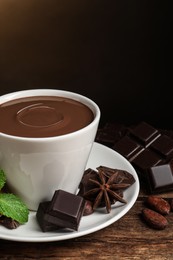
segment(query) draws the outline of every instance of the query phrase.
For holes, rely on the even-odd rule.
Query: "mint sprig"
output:
[[[12,219],[17,221],[21,224],[23,224],[27,222],[28,221],[28,217],[29,211],[25,204],[21,201],[22,200],[15,195],[10,193],[0,193],[0,214],[1,214]]]
[[[23,201],[17,196],[11,193],[6,193],[0,192],[0,215],[2,215],[17,221],[18,223],[23,224],[27,222],[28,221],[29,211],[27,207]],[[6,182],[6,177],[4,172],[1,168],[0,171],[0,190],[3,188]]]

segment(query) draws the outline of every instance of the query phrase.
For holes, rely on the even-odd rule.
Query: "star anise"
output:
[[[102,205],[105,205],[108,214],[111,210],[111,205],[118,201],[122,203],[128,203],[123,198],[122,190],[123,190],[131,185],[130,183],[118,182],[116,182],[118,176],[116,170],[111,176],[107,176],[102,168],[96,168],[98,169],[97,178],[90,178],[88,181],[92,184],[92,188],[86,191],[83,196],[86,199],[93,201],[93,210]]]

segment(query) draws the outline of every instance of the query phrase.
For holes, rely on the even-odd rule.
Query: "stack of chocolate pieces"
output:
[[[173,131],[165,130],[160,130],[145,122],[140,122],[139,124],[129,127],[125,127],[119,123],[117,126],[113,124],[106,124],[103,128],[99,130],[96,137],[96,141],[110,147],[119,153],[127,159],[133,165],[137,172],[141,181],[145,183],[148,193],[153,194],[165,192],[173,190]]]
[[[75,195],[71,193],[67,192],[63,190],[56,190],[53,196],[51,201],[45,201],[40,203],[38,209],[36,213],[36,218],[43,232],[52,231],[64,228],[66,228],[77,231],[79,226],[82,215],[85,208],[85,200],[80,196]]]

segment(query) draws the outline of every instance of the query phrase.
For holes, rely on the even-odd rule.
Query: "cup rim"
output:
[[[96,124],[98,124],[101,116],[101,112],[99,107],[95,101],[88,97],[83,95],[76,92],[65,90],[48,88],[42,89],[43,88],[39,89],[31,89],[21,90],[13,92],[8,93],[0,96],[0,104],[4,103],[11,100],[24,97],[35,96],[49,96],[53,95],[53,94],[58,96],[62,95],[62,96],[76,100],[83,103],[89,107],[92,111],[94,114],[94,118],[92,122],[88,125],[84,127],[83,128],[70,133],[57,136],[43,137],[25,137],[12,135],[0,132],[0,136],[3,136],[7,138],[16,139],[14,140],[31,141],[37,142],[41,141],[44,142],[57,139],[63,140],[65,137],[65,139],[73,137],[78,134],[86,132]]]

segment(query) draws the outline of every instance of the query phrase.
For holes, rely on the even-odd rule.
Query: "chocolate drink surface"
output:
[[[0,132],[10,135],[24,137],[39,137],[37,138],[58,136],[74,132],[83,128],[90,124],[94,120],[94,115],[90,108],[83,104],[78,101],[69,98],[56,96],[32,96],[28,97],[20,98],[5,102],[0,105],[0,117],[1,121],[0,128]]]

